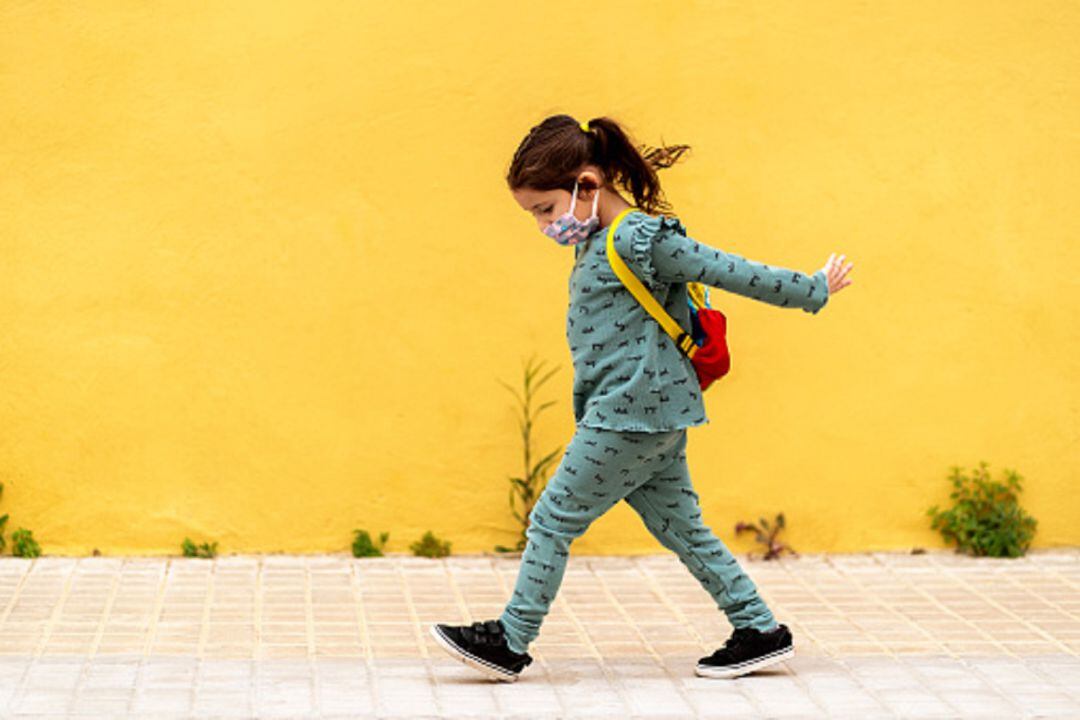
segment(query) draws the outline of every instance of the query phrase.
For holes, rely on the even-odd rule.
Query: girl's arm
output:
[[[697,282],[777,306],[799,308],[815,314],[829,301],[828,281],[824,268],[810,275],[794,270],[762,263],[700,243],[689,237],[679,219],[669,216],[651,216],[635,213],[625,238],[620,239],[622,232],[617,233],[616,248],[625,259],[634,260],[640,276],[652,288],[657,282],[676,283]]]
[[[815,315],[829,300],[827,277],[823,268],[810,276],[798,271],[754,261],[698,242],[689,237],[674,232],[656,238],[652,247],[652,261],[657,271],[657,278],[665,282],[698,282],[780,307],[797,307]]]

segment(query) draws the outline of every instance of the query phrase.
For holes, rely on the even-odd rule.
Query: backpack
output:
[[[614,273],[646,310],[661,326],[672,339],[681,353],[691,360],[703,392],[715,381],[730,371],[730,355],[726,340],[726,316],[720,311],[711,307],[706,286],[696,282],[687,283],[688,301],[691,311],[691,332],[686,332],[656,300],[617,253],[614,243],[616,228],[622,220],[633,208],[627,208],[617,215],[607,232],[607,256]]]

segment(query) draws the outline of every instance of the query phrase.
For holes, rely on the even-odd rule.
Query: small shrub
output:
[[[450,555],[450,549],[451,543],[448,541],[440,541],[429,529],[420,540],[411,544],[410,547],[414,555],[425,557],[444,557]]]
[[[200,545],[193,543],[189,538],[185,537],[182,546],[183,555],[186,557],[196,557],[211,558],[216,556],[218,543],[216,542],[209,544],[205,542]]]
[[[12,555],[20,557],[37,557],[41,555],[40,545],[34,540],[31,530],[21,527],[12,533]],[[9,518],[8,514],[0,515],[0,554],[6,549],[6,541],[4,537],[4,530]],[[0,483],[0,497],[3,492],[3,483]]]
[[[5,525],[9,517],[8,513],[0,516],[0,553],[2,553],[6,546],[6,541],[3,535]],[[3,493],[3,483],[0,483],[0,497]]]
[[[379,536],[379,540],[377,544],[373,542],[371,537],[367,530],[359,529],[354,529],[355,537],[352,546],[353,557],[383,556],[383,551],[389,536],[389,532],[382,532]]]
[[[19,528],[12,533],[13,555],[19,557],[37,557],[41,555],[41,549],[38,543],[34,539],[30,530],[23,528]]]
[[[970,477],[964,475],[959,466],[952,466],[949,478],[954,488],[949,497],[956,501],[952,508],[940,512],[936,504],[926,511],[932,519],[931,528],[939,530],[946,542],[953,541],[957,542],[957,551],[977,556],[1006,557],[1018,557],[1025,553],[1035,532],[1037,521],[1023,511],[1018,502],[1018,495],[1021,491],[1021,476],[1014,471],[1005,469],[1005,483],[990,481],[987,462],[982,461]]]
[[[743,532],[754,531],[756,540],[764,545],[767,550],[762,557],[766,560],[770,560],[779,556],[785,550],[797,556],[795,551],[787,545],[777,541],[776,536],[785,526],[785,522],[783,512],[776,515],[774,526],[770,526],[764,517],[759,517],[759,526],[751,523],[738,522],[735,527],[736,536]],[[752,551],[747,557],[754,558]]]

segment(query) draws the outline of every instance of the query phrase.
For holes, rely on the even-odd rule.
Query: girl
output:
[[[799,308],[815,315],[836,292],[852,282],[846,276],[853,264],[831,254],[823,269],[811,275],[756,262],[694,241],[676,218],[655,213],[671,208],[663,198],[655,170],[672,165],[688,146],[667,146],[640,153],[617,122],[604,116],[581,124],[568,115],[553,115],[531,129],[514,154],[506,179],[515,201],[536,219],[540,231],[561,245],[574,247],[575,261],[569,280],[567,335],[574,365],[573,405],[577,428],[561,462],[530,513],[527,541],[513,594],[500,617],[461,626],[434,624],[430,629],[437,642],[453,656],[495,680],[514,681],[533,659],[527,652],[559,588],[573,540],[620,500],[627,501],[662,545],[674,552],[726,615],[735,630],[722,647],[697,662],[696,674],[708,677],[737,677],[795,656],[791,632],[775,618],[724,543],[705,525],[686,464],[687,428],[707,423],[700,386],[690,361],[615,275],[606,257],[606,230],[617,215],[632,207],[617,227],[614,245],[618,253],[677,322],[690,333],[691,323],[687,283],[697,282],[782,307]],[[635,199],[631,206],[618,191],[620,187]]]

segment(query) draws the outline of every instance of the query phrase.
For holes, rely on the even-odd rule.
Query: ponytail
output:
[[[621,187],[632,196],[637,207],[648,214],[671,211],[671,205],[666,201],[657,176],[657,170],[670,167],[689,149],[688,145],[662,145],[655,148],[635,146],[626,132],[615,120],[605,116],[580,123],[569,115],[555,115],[534,126],[515,152],[506,179],[511,190],[526,187],[541,190],[560,188],[571,191],[574,180],[583,165],[592,164],[600,168],[606,182],[615,188]]]

